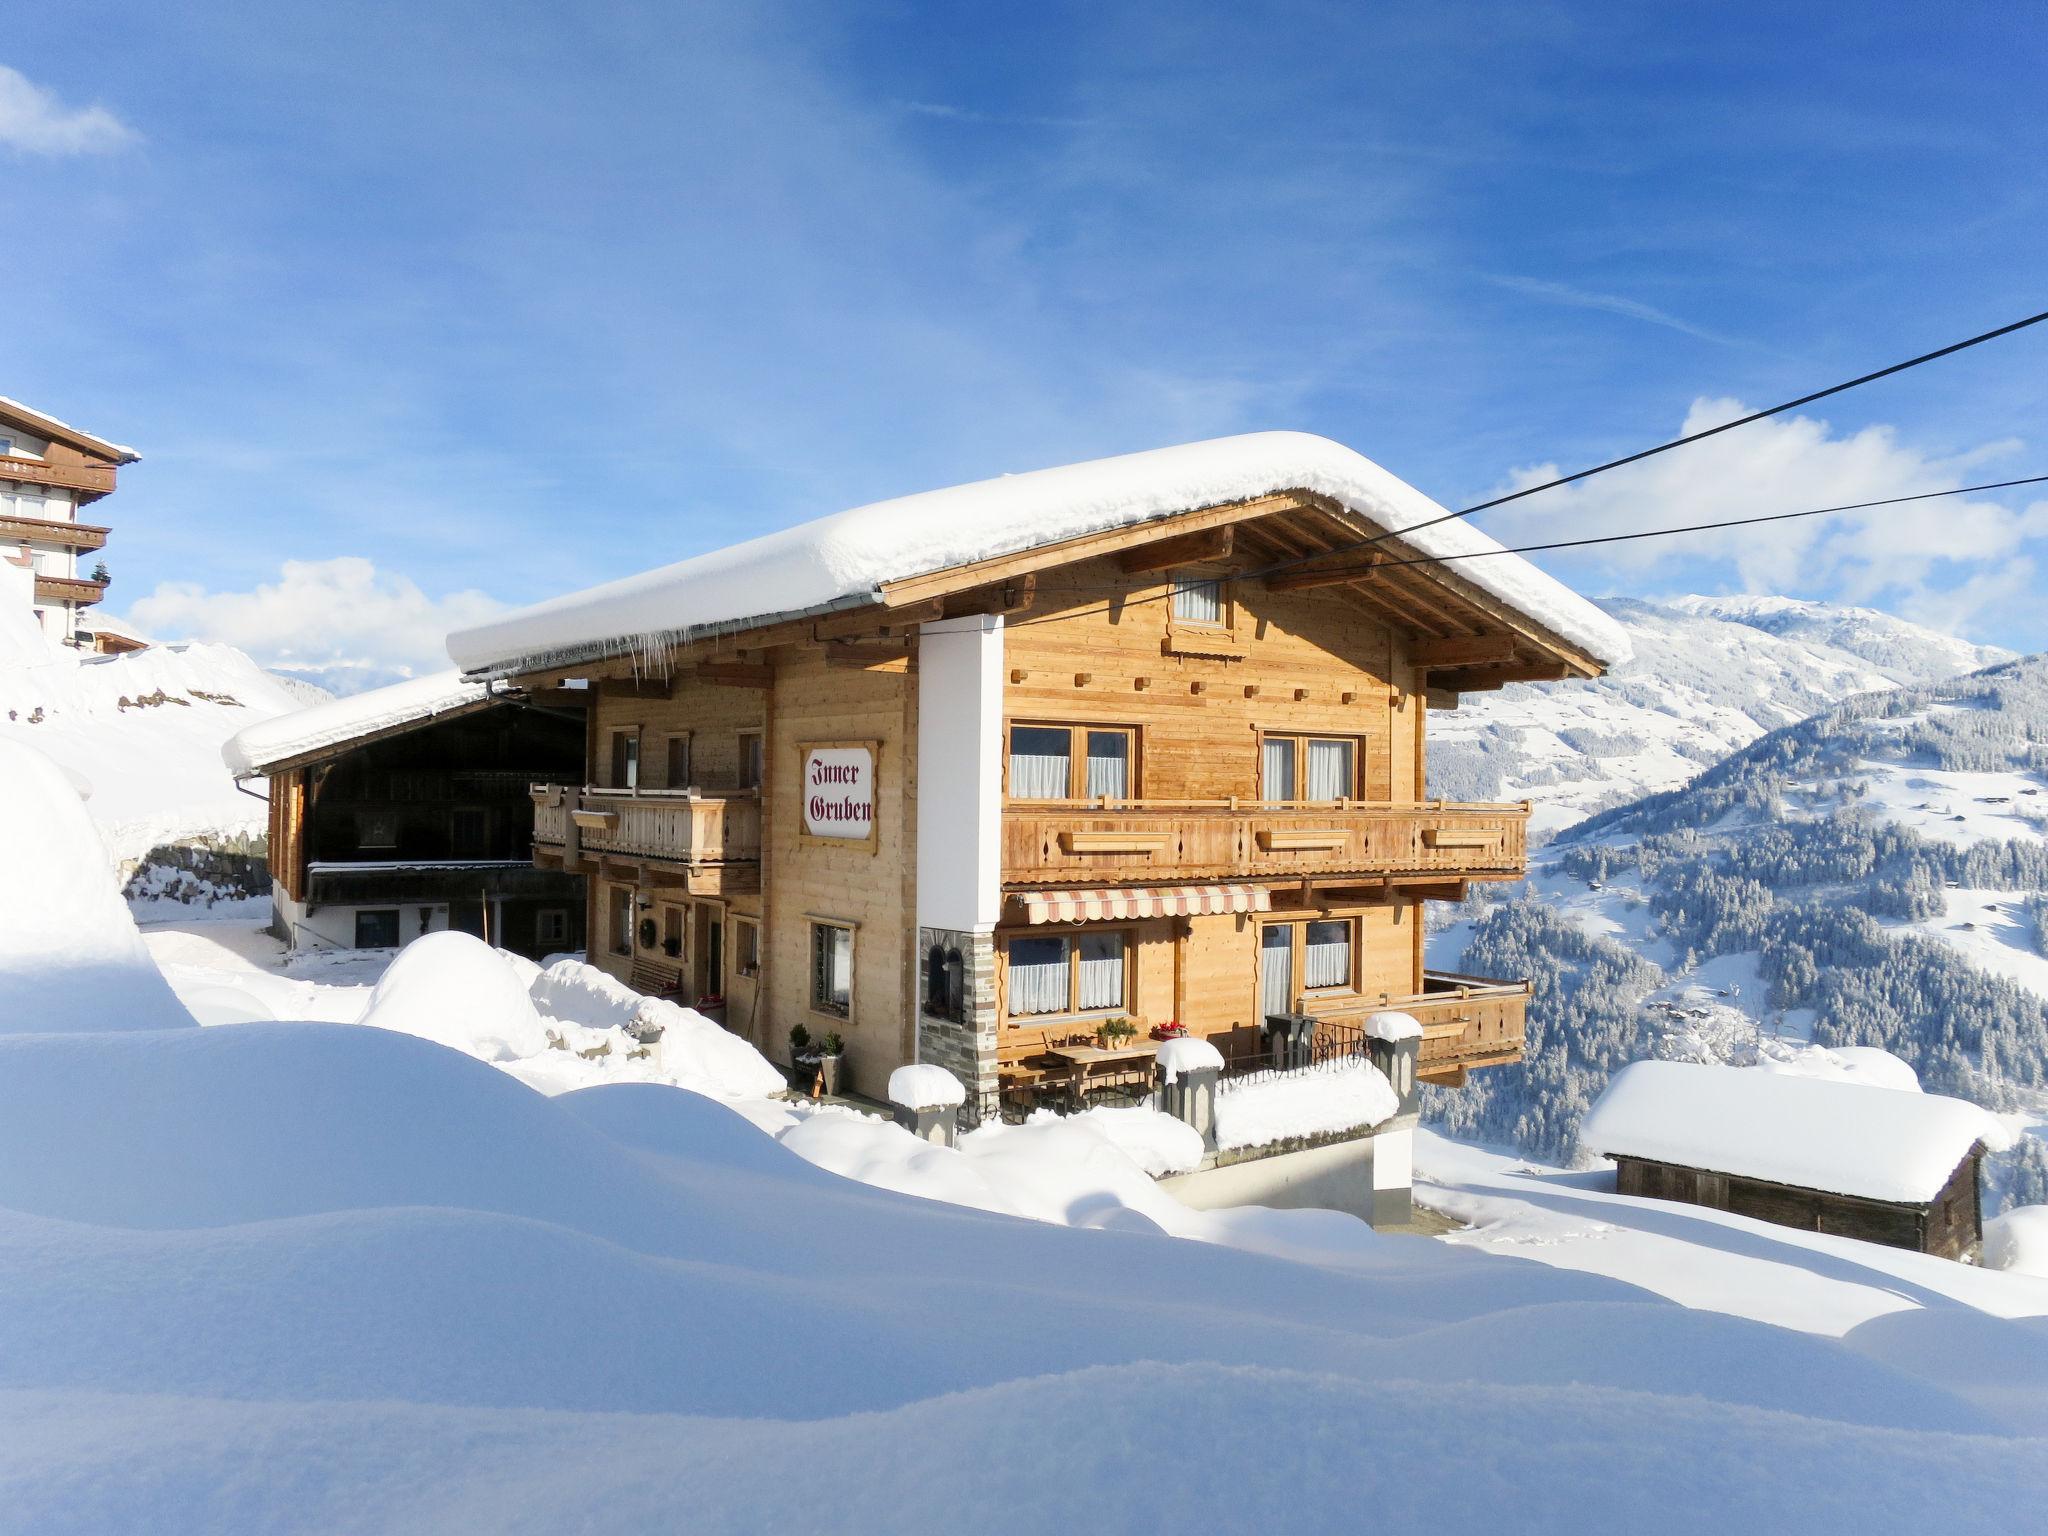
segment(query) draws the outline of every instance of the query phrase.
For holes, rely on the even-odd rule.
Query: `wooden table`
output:
[[[1086,1082],[1091,1075],[1110,1075],[1108,1069],[1130,1069],[1141,1061],[1149,1061],[1157,1056],[1159,1041],[1133,1040],[1124,1045],[1106,1048],[1092,1045],[1076,1045],[1047,1048],[1046,1055],[1071,1067],[1072,1075],[1069,1084],[1069,1092],[1073,1107],[1078,1110],[1084,1106]]]

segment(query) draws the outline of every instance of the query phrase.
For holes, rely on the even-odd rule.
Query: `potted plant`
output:
[[[801,1093],[810,1090],[817,1059],[808,1029],[799,1022],[788,1031],[789,1061],[792,1074],[792,1088]]]
[[[840,1090],[843,1070],[844,1044],[841,1035],[836,1032],[827,1032],[819,1043],[816,1061],[819,1089],[827,1096],[837,1095]]]
[[[1110,1019],[1104,1028],[1110,1048],[1120,1047],[1136,1037],[1137,1027],[1127,1018],[1120,1016]]]
[[[681,938],[676,936],[671,936],[663,940],[661,946],[664,953],[671,958],[679,958],[681,951]]]
[[[1157,1042],[1186,1037],[1188,1033],[1187,1026],[1176,1020],[1171,1020],[1164,1023],[1152,1026],[1149,1032],[1150,1037]]]

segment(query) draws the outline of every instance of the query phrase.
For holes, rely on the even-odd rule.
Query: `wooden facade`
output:
[[[1445,568],[1382,567],[1348,552],[1360,525],[1317,497],[1287,492],[1046,546],[883,588],[875,605],[680,646],[653,659],[622,655],[514,678],[527,686],[585,678],[593,689],[582,783],[537,782],[534,857],[541,867],[587,875],[591,959],[623,980],[697,1000],[778,1059],[792,1024],[844,1037],[853,1081],[874,1092],[893,1066],[918,1058],[940,968],[977,965],[917,925],[920,734],[962,733],[963,721],[929,717],[919,673],[928,625],[1000,618],[999,788],[986,816],[999,824],[999,913],[983,937],[995,1039],[987,1071],[1048,1030],[1087,1030],[1108,1014],[1219,1038],[1255,1035],[1275,998],[1337,1021],[1400,1007],[1425,1023],[1422,1073],[1442,1083],[1519,1056],[1528,988],[1518,980],[1433,976],[1424,969],[1423,904],[1525,873],[1528,806],[1443,804],[1426,798],[1426,709],[1453,705],[1458,691],[1600,668]],[[872,759],[872,833],[859,843],[808,834],[803,765],[818,746],[858,744]],[[1049,923],[1031,897],[1078,887],[1131,893],[1200,888],[1235,908]],[[1034,1003],[1025,1013],[1013,967],[1029,962]],[[1061,1004],[1057,955],[1074,956],[1074,979]],[[1284,559],[1302,563],[1277,576],[1245,576]]]
[[[1880,1201],[1616,1154],[1618,1193],[1689,1203],[1800,1230],[1819,1232],[1917,1251],[1951,1259],[1974,1262],[1981,1249],[1982,1219],[1979,1181],[1983,1148],[1979,1146],[1964,1157],[1933,1199],[1922,1204]]]
[[[47,614],[46,630],[66,640],[83,643],[79,614],[102,600],[109,583],[103,576],[80,572],[80,556],[104,549],[111,529],[79,520],[78,511],[115,491],[118,468],[137,461],[135,452],[78,430],[17,403],[0,401],[0,545],[17,550],[32,563],[31,602],[40,621]]]

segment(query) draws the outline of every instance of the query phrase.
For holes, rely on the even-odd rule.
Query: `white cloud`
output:
[[[74,109],[62,106],[53,92],[32,82],[16,70],[0,64],[0,144],[28,153],[58,156],[115,152],[139,141],[140,135],[105,108],[97,105]]]
[[[128,618],[145,633],[161,639],[195,639],[235,646],[270,668],[305,678],[338,692],[351,692],[450,667],[444,641],[449,630],[482,621],[504,611],[504,605],[480,591],[466,590],[433,599],[405,576],[379,571],[371,561],[355,556],[319,561],[286,561],[277,580],[248,591],[210,591],[196,582],[165,582],[133,605]]]
[[[2048,537],[2048,501],[2017,507],[1966,496],[1610,546],[1565,558],[1565,563],[1597,568],[1635,588],[1667,577],[1694,589],[1709,584],[1700,567],[1725,561],[1749,592],[1792,592],[1919,612],[1959,629],[2009,596],[2026,544]],[[1583,537],[1888,499],[2023,475],[2024,467],[2001,474],[1984,460],[2011,455],[2021,445],[2007,440],[1944,456],[1907,444],[1887,425],[1837,435],[1825,421],[1795,415],[1754,423],[1701,443],[1482,514],[1477,521],[1511,545]],[[1687,435],[1746,414],[1752,408],[1732,399],[1696,399],[1680,430]],[[1517,470],[1505,491],[1540,483],[1561,473],[1553,464]]]

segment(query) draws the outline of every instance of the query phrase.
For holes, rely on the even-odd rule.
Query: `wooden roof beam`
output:
[[[1126,550],[1117,559],[1124,574],[1140,574],[1160,571],[1182,566],[1223,560],[1230,557],[1234,547],[1235,527],[1227,524],[1220,527],[1203,530]]]
[[[1563,662],[1492,668],[1472,668],[1439,673],[1432,677],[1433,691],[1447,691],[1455,693],[1497,690],[1509,683],[1561,680],[1571,675],[1571,671]]]
[[[1512,661],[1516,656],[1517,638],[1510,634],[1487,634],[1474,637],[1456,637],[1417,641],[1410,645],[1411,664],[1427,669],[1462,667]]]
[[[1289,570],[1274,573],[1264,579],[1268,590],[1279,592],[1311,590],[1373,579],[1386,558],[1382,555],[1376,554],[1365,560],[1348,562],[1342,565]]]

